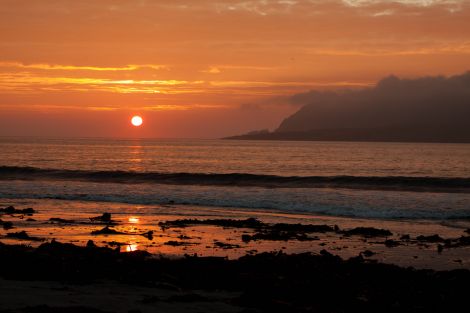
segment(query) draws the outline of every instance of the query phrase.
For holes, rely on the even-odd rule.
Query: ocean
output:
[[[470,251],[467,246],[449,249],[442,253],[436,253],[436,245],[418,241],[418,236],[438,234],[444,238],[459,238],[466,235],[470,226],[470,145],[454,144],[255,141],[209,140],[158,140],[23,138],[0,138],[0,209],[12,205],[17,209],[34,208],[34,214],[0,212],[0,243],[26,245],[34,247],[53,240],[85,247],[91,239],[94,244],[123,251],[146,250],[154,255],[181,256],[185,254],[236,258],[253,253],[280,251],[287,253],[319,253],[324,249],[344,258],[354,257],[367,250],[373,251],[375,260],[399,265],[439,269],[470,268]],[[296,240],[268,240],[243,241],[243,235],[253,234],[253,229],[196,225],[180,228],[165,229],[162,223],[181,219],[217,220],[254,218],[272,225],[278,223],[328,225],[340,230],[367,227],[386,229],[393,233],[392,239],[401,244],[391,250],[383,239],[358,236],[345,236],[339,231]],[[111,234],[100,234],[106,224],[94,221],[104,213],[111,213],[113,222]]]
[[[234,210],[241,209],[375,219],[450,220],[470,218],[470,144],[462,144],[327,142],[273,141],[112,139],[6,138],[0,138],[0,198],[5,203],[28,199],[59,200],[138,205],[154,205],[179,204],[188,206]]]

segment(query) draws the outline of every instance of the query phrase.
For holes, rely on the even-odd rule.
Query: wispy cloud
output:
[[[227,108],[231,107],[227,105],[215,104],[196,104],[193,103],[189,104],[161,104],[149,106],[145,106],[141,109],[151,111],[183,111],[197,109],[216,109]]]
[[[128,65],[120,67],[110,67],[88,66],[67,65],[39,63],[33,64],[26,64],[18,62],[0,62],[0,67],[13,68],[25,69],[48,70],[80,71],[133,71],[145,68],[152,69],[156,70],[167,69],[168,67],[164,65],[154,65],[150,64],[136,65]]]
[[[203,73],[217,74],[221,73],[226,70],[240,70],[259,71],[271,71],[278,70],[282,69],[282,67],[276,66],[277,67],[271,66],[272,67],[266,66],[244,65],[215,65],[211,66],[207,69],[200,71]]]
[[[467,0],[341,0],[341,2],[349,6],[357,7],[374,5],[381,4],[398,4],[410,6],[425,7],[433,6],[438,5],[457,5],[461,4]],[[316,1],[311,1],[314,2]]]

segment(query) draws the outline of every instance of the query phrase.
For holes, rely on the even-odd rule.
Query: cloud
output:
[[[409,6],[424,7],[440,5],[447,5],[451,6],[458,5],[466,0],[342,0],[341,2],[348,6],[357,7],[374,5],[379,4],[395,4],[393,3]]]
[[[204,73],[217,74],[221,73],[221,70],[217,67],[211,67],[207,70],[203,70],[202,72]]]
[[[0,62],[0,68],[15,68],[24,69],[47,70],[54,70],[75,71],[79,70],[90,71],[133,71],[146,68],[157,70],[163,69],[167,69],[168,67],[164,65],[155,65],[151,64],[137,65],[128,65],[120,67],[110,67],[88,66],[65,65],[57,64],[48,64],[42,63],[28,64],[24,64],[20,62]]]
[[[285,120],[277,130],[282,131],[304,131],[324,129],[360,129],[381,128],[430,127],[437,131],[447,126],[469,128],[468,119],[470,115],[470,71],[464,74],[448,77],[440,76],[411,79],[401,79],[395,76],[390,76],[379,81],[375,87],[359,90],[350,90],[331,92],[323,92],[313,91],[296,95],[290,98],[291,103],[304,105],[299,111]]]

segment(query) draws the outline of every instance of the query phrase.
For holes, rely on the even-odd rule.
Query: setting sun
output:
[[[0,0],[0,312],[177,312],[196,310],[207,312],[350,312],[458,312],[469,305],[470,245],[470,0]]]
[[[139,116],[133,116],[131,120],[132,125],[137,127],[142,125],[143,121],[143,119]]]

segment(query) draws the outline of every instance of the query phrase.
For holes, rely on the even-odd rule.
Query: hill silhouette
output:
[[[373,88],[358,90],[351,90],[335,92],[325,92],[313,91],[295,95],[290,98],[290,102],[303,105],[300,110],[283,120],[279,127],[273,132],[252,132],[245,135],[229,137],[229,139],[299,140],[390,141],[419,142],[470,142],[470,71],[461,75],[446,77],[441,76],[412,79],[401,79],[395,76],[389,76],[379,81]]]

